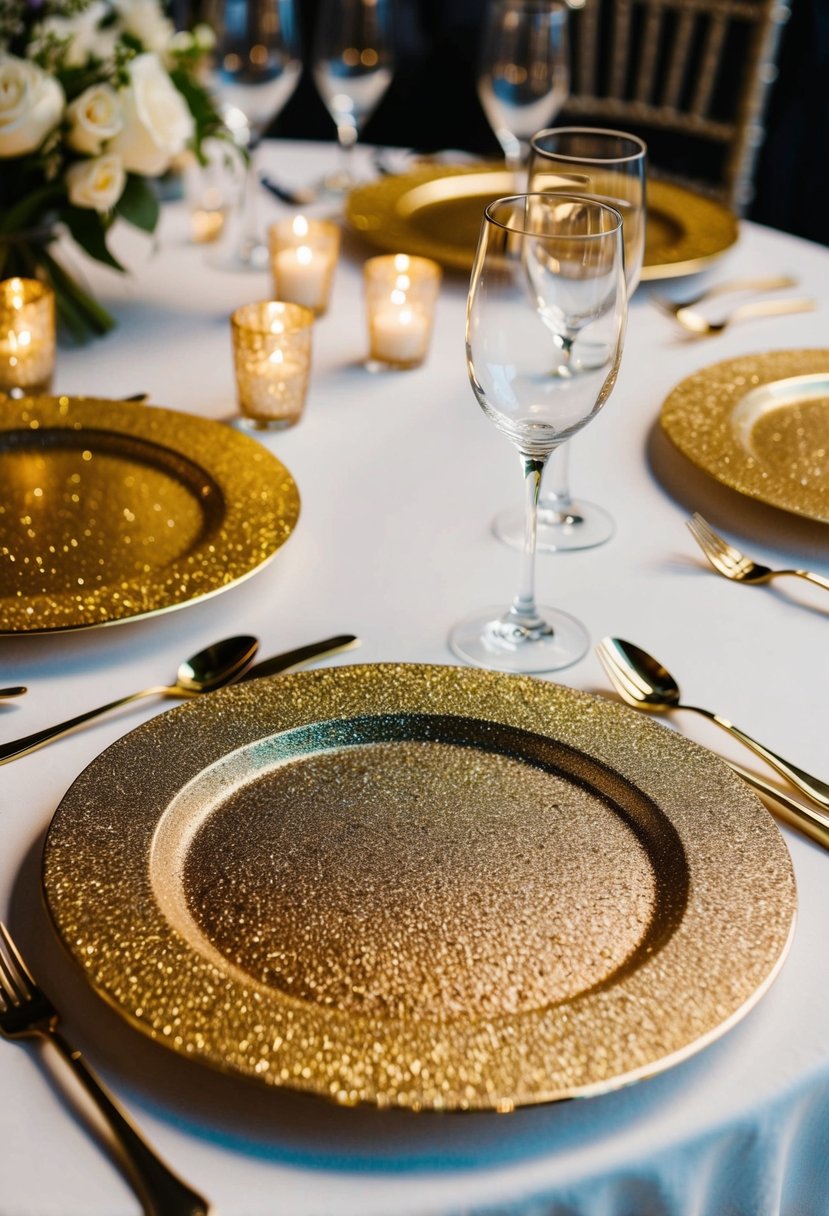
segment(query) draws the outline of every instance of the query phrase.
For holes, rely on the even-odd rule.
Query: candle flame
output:
[[[301,215],[297,215],[293,221],[292,226],[292,230],[295,236],[300,237],[304,237],[308,235],[309,231],[309,225],[307,219]]]
[[[395,270],[399,273],[406,273],[410,268],[410,260],[409,255],[399,254],[394,256],[394,264]]]
[[[406,303],[406,292],[398,289],[393,289],[390,294],[391,303],[401,305]]]
[[[310,246],[306,245],[301,245],[296,248],[296,259],[298,264],[303,265],[309,265],[313,259],[313,252]]]

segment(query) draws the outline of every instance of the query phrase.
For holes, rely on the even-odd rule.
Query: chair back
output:
[[[648,142],[650,165],[656,174],[700,190],[741,214],[752,198],[752,173],[764,132],[763,121],[768,89],[777,75],[775,64],[781,30],[790,13],[782,0],[571,0],[572,94],[557,122],[619,127],[637,134]]]

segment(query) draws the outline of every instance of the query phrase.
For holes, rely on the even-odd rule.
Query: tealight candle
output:
[[[417,367],[427,355],[432,330],[435,304],[441,279],[440,266],[429,259],[399,254],[372,258],[365,263],[364,273],[369,335],[369,367],[403,369]]]
[[[14,396],[48,391],[51,385],[55,360],[55,298],[51,288],[35,279],[12,278],[0,282],[0,390]]]
[[[291,302],[265,301],[242,306],[234,312],[231,319],[234,362],[239,404],[243,417],[258,429],[280,429],[293,425],[300,420],[304,409],[310,371],[312,326],[315,314],[309,309]]]
[[[327,310],[340,243],[340,230],[334,222],[319,220],[309,220],[300,215],[272,226],[269,231],[271,263],[275,294],[278,300],[296,303],[311,309],[320,317]]]

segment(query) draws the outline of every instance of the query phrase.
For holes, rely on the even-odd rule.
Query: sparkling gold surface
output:
[[[790,858],[774,822],[754,795],[712,754],[624,707],[542,681],[470,669],[391,664],[334,668],[238,685],[164,713],[114,744],[80,775],[59,806],[45,844],[43,878],[48,907],[60,934],[96,989],[144,1032],[182,1054],[267,1084],[311,1090],[337,1100],[423,1108],[498,1108],[601,1092],[663,1069],[721,1034],[759,998],[782,964],[793,927],[795,896]]]
[[[664,402],[660,417],[662,428],[678,449],[695,464],[722,483],[753,498],[812,519],[829,522],[829,349],[777,351],[750,355],[712,365],[678,383]]]
[[[35,632],[101,625],[164,611],[219,591],[247,576],[271,557],[293,530],[300,504],[295,483],[283,465],[252,439],[204,418],[140,404],[93,399],[36,397],[17,401],[0,399],[0,632]]]
[[[515,178],[500,165],[425,167],[403,175],[390,175],[355,188],[346,201],[346,218],[351,227],[377,248],[432,257],[444,266],[467,271],[471,269],[485,206],[495,198],[516,193]],[[671,183],[648,180],[646,244],[642,280],[659,279],[693,273],[701,269],[737,241],[739,221],[724,206]]]

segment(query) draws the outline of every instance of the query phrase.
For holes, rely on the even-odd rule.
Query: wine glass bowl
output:
[[[556,0],[490,0],[486,13],[478,65],[477,86],[479,100],[489,123],[504,153],[508,165],[515,174],[521,167],[531,135],[553,120],[567,100],[570,85],[569,62],[569,25],[567,4]]]
[[[553,451],[592,419],[606,401],[615,383],[622,349],[627,308],[621,216],[613,208],[591,199],[547,194],[530,194],[497,200],[486,209],[470,283],[466,332],[466,360],[471,387],[486,417],[513,443],[520,455],[525,479],[526,501],[524,557],[520,590],[508,609],[486,609],[462,621],[449,636],[452,649],[460,657],[477,665],[515,672],[553,671],[575,662],[586,652],[589,641],[582,624],[560,610],[536,607],[534,593],[535,522],[538,491],[545,463]]]
[[[325,184],[331,192],[344,193],[354,184],[350,154],[366,121],[374,111],[391,83],[394,66],[393,0],[322,0],[313,41],[312,70],[316,88],[335,125],[341,156],[341,169],[327,178]]]
[[[632,294],[639,281],[644,255],[646,207],[646,144],[635,135],[608,129],[565,127],[542,130],[533,135],[528,170],[529,190],[582,196],[605,202],[622,214],[628,295]],[[614,525],[611,515],[597,504],[572,497],[569,484],[569,448],[560,449],[551,464],[547,481],[553,481],[551,492],[542,495],[539,504],[537,545],[541,551],[579,550],[603,544],[613,533]],[[508,509],[497,514],[492,527],[497,537],[516,548],[523,544],[523,517],[520,509]]]
[[[298,35],[293,0],[210,0],[206,14],[215,32],[216,40],[210,71],[210,86],[237,144],[247,152],[247,170],[241,199],[237,242],[229,263],[236,269],[259,268],[266,263],[267,250],[258,230],[255,207],[256,176],[254,166],[255,152],[270,123],[278,116],[296,87],[301,71],[301,61],[298,51]]]

